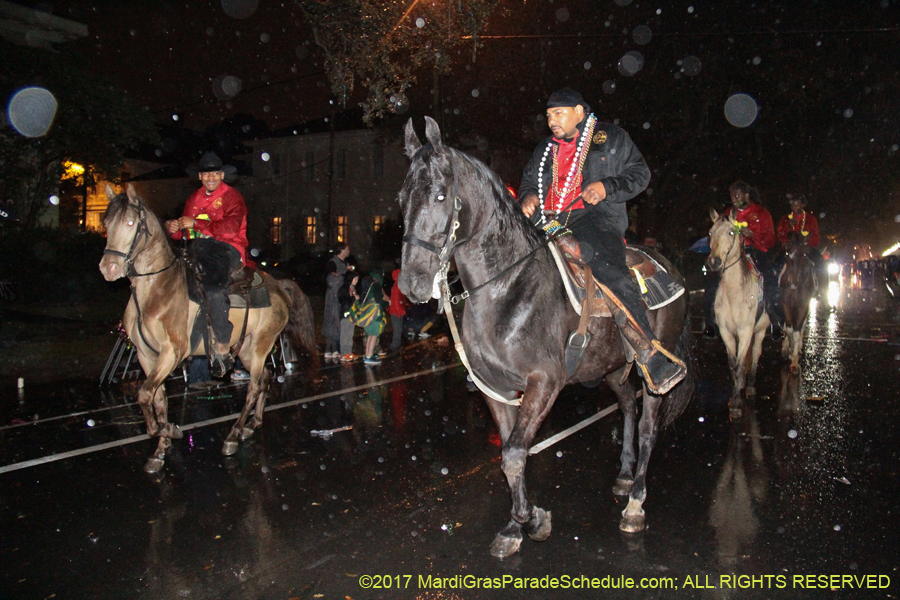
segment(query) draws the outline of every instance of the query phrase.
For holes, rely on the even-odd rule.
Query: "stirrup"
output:
[[[644,357],[640,357],[640,354],[645,354],[646,351],[639,353],[640,360],[636,361],[639,367],[644,380],[647,386],[654,395],[663,395],[667,393],[676,385],[685,378],[687,371],[686,365],[682,360],[665,349],[659,340],[654,339],[651,342],[653,349],[649,354]],[[654,381],[647,366],[651,358],[659,354],[666,358],[670,364],[674,365],[676,371],[662,381]]]
[[[223,354],[215,353],[210,356],[210,373],[211,377],[219,378],[224,376],[233,367],[234,363],[232,356],[230,354]]]

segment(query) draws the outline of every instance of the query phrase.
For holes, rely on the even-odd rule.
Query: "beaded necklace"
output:
[[[801,224],[800,229],[800,233],[805,235],[804,232],[805,231],[806,211],[804,210]],[[794,214],[792,211],[790,214],[790,219],[794,220]]]
[[[591,140],[596,122],[594,115],[590,114],[587,119],[583,132],[578,141],[577,149],[568,173],[562,190],[559,189],[558,158],[559,146],[550,141],[545,149],[538,170],[538,192],[540,207],[544,207],[543,175],[545,162],[552,149],[553,154],[551,171],[552,175],[551,185],[548,195],[551,199],[556,194],[556,203],[550,206],[558,213],[563,207],[563,202],[581,180],[582,169],[591,144],[585,140]]]

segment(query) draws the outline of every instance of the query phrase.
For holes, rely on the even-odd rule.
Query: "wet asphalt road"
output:
[[[360,364],[324,365],[316,382],[292,376],[273,386],[263,428],[231,458],[219,453],[246,386],[230,384],[208,392],[184,392],[184,385],[170,379],[170,418],[186,429],[157,478],[141,471],[156,443],[143,435],[144,425],[128,384],[100,394],[93,383],[2,392],[0,477],[0,598],[302,599],[431,598],[900,598],[900,545],[898,467],[900,392],[900,306],[880,291],[845,291],[838,310],[819,309],[813,314],[801,375],[792,378],[779,363],[776,345],[767,339],[759,371],[758,396],[738,422],[728,422],[729,377],[723,343],[696,337],[701,382],[695,400],[674,427],[661,435],[648,469],[647,531],[633,536],[617,530],[623,503],[610,492],[618,469],[622,420],[617,412],[528,459],[529,498],[553,514],[553,533],[545,543],[524,540],[520,554],[502,561],[489,557],[488,546],[509,518],[510,501],[499,465],[499,441],[483,398],[466,390],[465,374],[449,344],[433,339],[409,345],[373,369]],[[541,440],[584,419],[615,401],[605,388],[568,387],[537,436]],[[516,590],[516,584],[550,585],[552,577],[570,589]],[[621,590],[629,577],[637,585],[670,587]],[[311,432],[349,427],[327,439]]]

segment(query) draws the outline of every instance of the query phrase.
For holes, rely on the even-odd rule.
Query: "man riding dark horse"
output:
[[[552,135],[539,144],[524,171],[520,190],[522,211],[530,218],[537,209],[571,230],[580,243],[582,257],[590,266],[594,275],[610,292],[607,302],[620,332],[636,353],[636,361],[648,387],[655,394],[664,394],[684,378],[686,370],[682,361],[663,348],[651,329],[639,289],[626,264],[624,235],[629,223],[625,203],[646,189],[651,176],[648,166],[627,132],[613,124],[598,121],[578,91],[566,88],[554,92],[548,101],[546,115]]]
[[[189,254],[201,271],[202,281],[209,307],[209,315],[215,342],[213,350],[213,367],[218,369],[214,376],[224,375],[233,365],[229,344],[234,326],[229,320],[230,301],[227,295],[232,274],[247,264],[246,251],[248,244],[246,235],[247,219],[247,210],[242,194],[224,182],[225,174],[235,172],[235,168],[222,162],[216,154],[208,151],[201,159],[197,171],[202,187],[192,194],[186,202],[182,218],[165,222],[165,228],[172,240],[191,239]]]

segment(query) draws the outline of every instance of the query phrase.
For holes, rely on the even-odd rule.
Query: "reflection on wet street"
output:
[[[764,342],[755,400],[746,402],[742,416],[730,421],[727,405],[731,382],[723,343],[696,337],[700,381],[694,401],[675,426],[661,434],[649,471],[646,532],[635,535],[618,531],[622,500],[612,494],[621,444],[622,417],[615,412],[528,459],[529,496],[553,514],[553,534],[542,544],[526,539],[518,555],[501,562],[487,553],[494,534],[509,518],[509,496],[499,463],[499,438],[483,399],[470,391],[451,344],[442,336],[408,345],[376,367],[324,362],[315,381],[289,374],[273,386],[263,427],[231,458],[219,453],[246,386],[232,383],[204,391],[187,390],[177,378],[168,381],[171,417],[185,431],[158,477],[145,476],[141,467],[155,443],[146,436],[132,383],[103,390],[84,383],[2,392],[0,479],[0,597],[7,598],[648,598],[898,598],[898,427],[900,312],[894,300],[878,290],[835,290],[826,304],[812,306],[800,373],[791,373],[771,339]],[[537,437],[541,441],[582,421],[615,401],[608,389],[573,386],[565,389]]]

